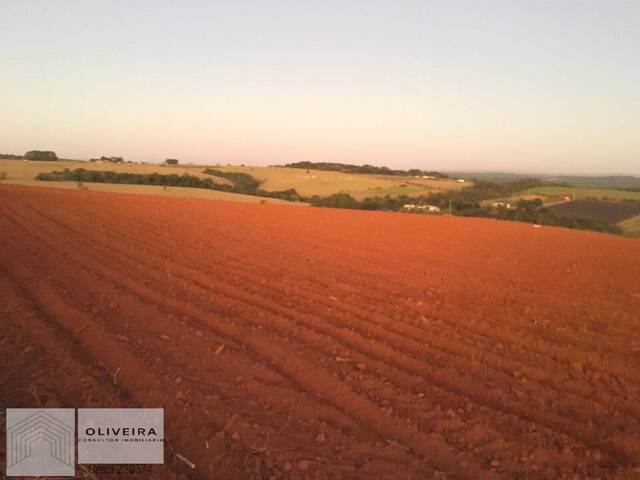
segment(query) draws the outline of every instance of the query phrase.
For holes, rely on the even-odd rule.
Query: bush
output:
[[[51,151],[44,151],[32,150],[34,151],[29,151],[25,153],[24,157],[26,160],[37,161],[57,161],[58,158],[55,152]]]
[[[249,174],[238,172],[226,172],[209,168],[202,171],[208,175],[216,176],[221,178],[225,178],[231,181],[237,189],[237,193],[254,194],[257,190],[261,183]]]
[[[324,207],[341,208],[354,209],[359,208],[359,202],[350,195],[346,193],[339,193],[324,197],[314,196],[309,199],[309,201],[313,206]]]

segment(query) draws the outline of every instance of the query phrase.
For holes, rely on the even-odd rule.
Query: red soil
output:
[[[167,437],[166,465],[155,467],[153,478],[532,478],[640,478],[640,241],[620,237],[488,220],[307,208],[4,186],[0,188],[0,382],[0,406],[165,407]],[[197,465],[193,471],[176,457],[179,452]]]

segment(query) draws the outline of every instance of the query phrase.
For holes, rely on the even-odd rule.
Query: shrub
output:
[[[225,178],[232,181],[237,190],[236,193],[255,194],[261,183],[249,174],[238,172],[226,172],[210,168],[208,168],[202,171],[208,175],[216,176],[221,178]]]
[[[57,161],[58,158],[55,152],[51,151],[44,151],[32,150],[34,151],[29,151],[25,153],[24,157],[26,160],[39,161]]]

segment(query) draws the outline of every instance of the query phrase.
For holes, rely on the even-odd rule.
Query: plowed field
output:
[[[640,242],[633,239],[490,220],[235,203],[92,192],[0,186],[0,407],[54,406],[77,407],[165,407],[166,463],[145,478],[221,478],[477,479],[640,478]],[[177,457],[177,453],[196,464],[193,470]]]

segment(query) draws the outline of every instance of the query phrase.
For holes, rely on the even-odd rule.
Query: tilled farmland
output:
[[[164,407],[166,434],[165,465],[154,467],[153,478],[488,479],[640,479],[640,241],[621,237],[481,219],[324,209],[5,186],[0,186],[0,401],[2,407]]]

